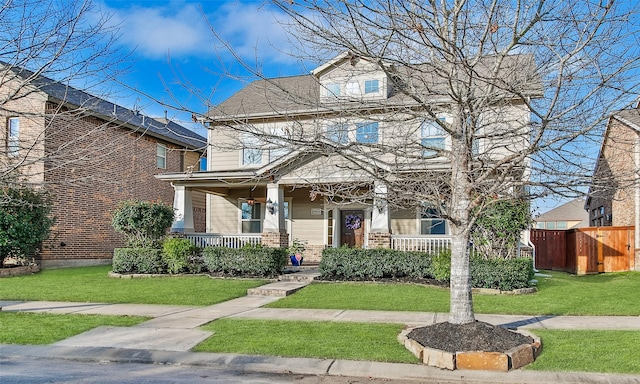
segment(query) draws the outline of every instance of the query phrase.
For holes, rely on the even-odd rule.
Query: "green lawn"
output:
[[[640,315],[640,307],[637,300],[637,292],[640,292],[640,272],[631,272],[581,276],[575,276],[561,272],[545,272],[553,277],[538,277],[538,292],[534,294],[518,295],[500,295],[474,294],[474,309],[477,313],[500,314],[549,315]],[[448,289],[409,284],[351,283],[322,283],[312,284],[292,295],[268,305],[274,308],[305,308],[379,310],[441,312],[449,312],[449,294]]]
[[[417,359],[396,340],[403,326],[398,324],[349,323],[343,322],[281,321],[248,320],[243,319],[219,319],[202,328],[215,333],[193,350],[200,352],[232,353],[336,359],[377,361],[407,363],[418,363]]]
[[[206,276],[136,278],[132,279],[121,279],[108,277],[111,266],[52,269],[46,269],[36,274],[16,277],[2,278],[0,286],[0,300],[31,300],[116,303],[136,303],[203,306],[210,305],[246,295],[247,289],[266,284],[268,280],[250,279],[213,279]]]
[[[84,332],[99,326],[117,326],[126,327],[138,324],[149,319],[145,317],[129,316],[77,315],[38,313],[0,312],[0,343],[9,344],[36,344],[43,345],[53,343]]]
[[[203,327],[216,333],[196,347],[196,351],[219,352],[417,363],[416,359],[395,340],[402,325],[388,324],[220,319]],[[205,276],[116,279],[107,277],[109,266],[45,270],[35,275],[5,278],[0,281],[0,300],[42,300],[88,302],[208,305],[246,295],[246,289],[264,284],[267,280],[211,279]],[[491,313],[545,315],[640,315],[640,308],[637,304],[637,294],[640,290],[640,272],[579,276],[550,271],[552,278],[539,277],[539,293],[518,296],[474,294],[476,313]],[[640,374],[640,349],[640,331],[600,331],[534,330],[543,339],[543,354],[527,369],[553,371],[578,371]],[[449,294],[447,289],[407,284],[353,283],[314,283],[295,294],[274,302],[271,307],[298,308],[386,310],[449,312]],[[0,312],[0,343],[48,344],[102,325],[131,326],[146,319],[135,317],[17,313]]]

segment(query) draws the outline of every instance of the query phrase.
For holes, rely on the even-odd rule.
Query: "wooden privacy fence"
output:
[[[629,271],[634,269],[634,250],[635,246],[634,237],[634,227],[590,227],[567,230],[531,230],[531,240],[535,247],[535,265],[537,269],[562,270],[576,274]]]

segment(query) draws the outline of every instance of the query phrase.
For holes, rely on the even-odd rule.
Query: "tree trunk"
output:
[[[451,250],[451,267],[450,290],[450,305],[449,322],[455,324],[465,324],[475,321],[473,307],[471,286],[470,263],[468,249],[468,235],[465,235],[466,231],[462,231],[462,233],[455,233],[452,239]]]

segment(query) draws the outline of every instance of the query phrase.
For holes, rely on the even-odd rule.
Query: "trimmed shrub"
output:
[[[162,258],[162,254],[161,250],[153,248],[115,248],[112,263],[112,269],[114,273],[129,274],[139,273],[142,274],[151,274],[164,273],[165,267]]]
[[[328,279],[361,280],[392,277],[431,278],[445,282],[450,280],[451,268],[451,252],[447,249],[435,255],[419,252],[405,252],[386,249],[363,249],[342,247],[344,248],[328,248],[324,250],[319,268],[322,277]],[[475,256],[470,259],[471,266],[472,284],[473,288],[490,288],[504,290],[510,290],[528,287],[534,274],[532,261],[528,258],[502,259],[485,259],[479,256]]]
[[[286,249],[255,246],[246,246],[242,248],[237,249],[222,247],[206,247],[203,251],[203,262],[208,271],[212,273],[220,273],[231,276],[262,277],[274,277],[280,274],[287,263],[288,257]]]
[[[152,202],[132,200],[128,200],[121,203],[113,214],[112,221],[112,225],[115,230],[124,235],[128,246],[133,247],[158,247],[160,238],[164,237],[174,218],[174,213],[173,208],[160,202]]]
[[[167,268],[167,272],[171,274],[188,273],[198,273],[203,270],[202,259],[198,254],[198,249],[189,239],[171,238],[164,241],[162,251],[162,259]]]
[[[391,277],[402,277],[406,276],[420,278],[427,276],[430,268],[431,258],[428,254],[419,252],[403,252],[387,249],[365,249],[342,247],[340,248],[328,248],[323,251],[322,259],[319,266],[319,271],[324,278],[354,279],[361,279]]]
[[[534,275],[533,263],[531,259],[527,258],[503,259],[486,259],[479,257],[473,257],[470,264],[472,283],[473,288],[484,288],[499,289],[505,291],[529,287]]]

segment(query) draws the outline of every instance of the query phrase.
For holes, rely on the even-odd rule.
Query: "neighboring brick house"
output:
[[[569,201],[540,215],[534,219],[535,223],[534,228],[538,229],[561,230],[586,227],[589,226],[589,216],[584,208],[585,202],[585,198],[580,198]]]
[[[417,209],[392,207],[388,203],[389,186],[371,176],[377,170],[416,179],[416,169],[442,176],[450,165],[437,153],[451,148],[451,140],[441,128],[455,119],[445,107],[433,117],[414,111],[419,105],[399,88],[419,87],[435,105],[448,102],[434,95],[447,87],[446,79],[429,76],[431,68],[420,68],[421,76],[408,68],[399,68],[345,53],[304,75],[258,80],[249,84],[226,100],[210,109],[206,117],[210,147],[207,172],[162,174],[157,177],[174,185],[176,204],[188,213],[191,204],[189,191],[207,191],[207,234],[190,236],[201,244],[241,245],[247,242],[284,247],[296,239],[306,242],[305,260],[318,261],[324,248],[345,246],[358,247],[432,250],[450,240],[449,223],[428,206],[409,197]],[[474,148],[487,162],[523,151],[528,135],[529,110],[524,100],[515,97],[499,107],[483,111],[482,137]],[[538,97],[540,88],[530,56],[522,55],[505,58],[502,77],[522,87],[527,97]],[[358,185],[358,191],[341,199],[339,192],[325,198],[313,188],[318,185],[348,189]],[[195,232],[193,219],[184,214],[172,229],[186,233]],[[375,152],[377,146],[389,146],[402,139],[408,154]],[[292,147],[291,141],[277,141],[282,136],[306,137],[307,149]],[[358,156],[371,171],[349,166],[348,156]],[[528,165],[525,160],[514,173],[516,180],[525,177]],[[499,136],[501,130],[513,132],[517,129],[517,134]],[[245,131],[254,130],[263,136],[257,138]],[[421,173],[425,184],[434,181]],[[323,152],[325,148],[338,148],[334,151]],[[475,70],[482,71],[483,61]]]
[[[584,207],[588,211],[590,226],[635,226],[635,239],[640,239],[640,187],[638,183],[640,168],[640,104],[633,108],[619,111],[613,114],[609,119],[594,172],[592,184]],[[640,248],[635,248],[636,265],[640,265]]]
[[[173,122],[153,119],[85,92],[24,70],[6,71],[14,76],[3,82],[0,91],[5,100],[0,109],[3,119],[1,155],[9,165],[20,163],[22,173],[28,182],[36,186],[46,185],[53,195],[53,211],[56,221],[49,238],[43,245],[41,260],[42,267],[99,264],[110,263],[114,248],[123,245],[122,236],[116,233],[110,225],[112,212],[120,202],[130,199],[160,201],[172,205],[174,192],[172,186],[158,180],[153,176],[167,171],[180,172],[199,170],[201,158],[206,146],[206,139]],[[192,214],[204,222],[204,194],[194,193]]]

